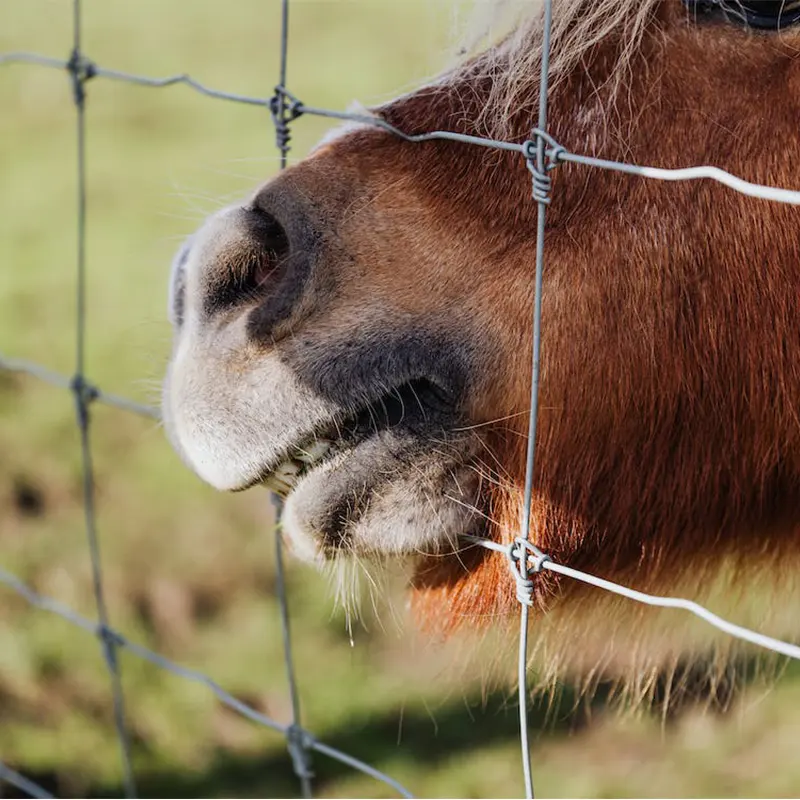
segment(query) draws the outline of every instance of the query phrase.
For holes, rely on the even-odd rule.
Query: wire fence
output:
[[[553,561],[530,541],[530,514],[535,465],[540,370],[541,304],[544,270],[545,222],[551,187],[550,172],[563,161],[660,181],[713,180],[748,197],[800,206],[800,191],[751,183],[714,166],[665,169],[595,158],[566,150],[547,131],[547,85],[553,0],[544,0],[544,32],[538,122],[525,143],[503,141],[439,130],[412,136],[378,118],[305,105],[287,90],[289,0],[282,0],[279,81],[270,97],[256,97],[214,89],[185,74],[154,78],[106,68],[92,62],[81,49],[81,0],[73,0],[73,47],[68,60],[27,52],[0,53],[0,64],[21,63],[65,70],[70,78],[76,114],[77,138],[77,307],[75,375],[69,377],[32,362],[0,354],[0,369],[23,373],[73,393],[83,462],[83,493],[87,538],[91,559],[97,621],[90,620],[53,599],[41,595],[17,577],[0,568],[0,582],[38,609],[49,612],[98,637],[109,674],[126,797],[137,796],[117,655],[119,647],[179,677],[205,685],[226,706],[254,722],[284,735],[303,797],[311,797],[313,775],[310,758],[312,752],[323,754],[388,785],[403,797],[413,797],[400,783],[365,763],[318,740],[301,725],[299,696],[294,675],[281,536],[276,536],[276,587],[279,603],[292,715],[290,724],[280,723],[235,698],[206,674],[180,666],[162,655],[131,641],[108,624],[94,506],[94,475],[89,436],[92,404],[103,403],[131,413],[157,418],[158,410],[103,391],[87,380],[85,373],[86,235],[86,160],[85,127],[86,83],[96,77],[154,88],[182,85],[211,98],[269,108],[274,127],[281,169],[287,166],[292,121],[303,115],[363,123],[383,130],[411,143],[442,140],[518,153],[532,176],[532,198],[537,204],[537,226],[531,388],[524,504],[520,535],[507,545],[477,537],[466,537],[468,543],[504,554],[516,585],[521,612],[518,681],[523,776],[527,798],[534,797],[527,724],[527,648],[528,612],[533,603],[533,576],[545,569],[643,604],[688,611],[729,635],[800,661],[800,645],[784,642],[727,621],[697,603],[687,599],[649,595]],[[0,779],[32,797],[52,797],[41,787],[0,761]]]

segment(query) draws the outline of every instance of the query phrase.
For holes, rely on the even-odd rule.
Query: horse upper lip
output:
[[[452,406],[442,392],[432,391],[428,380],[406,382],[356,409],[351,413],[344,413],[324,421],[286,447],[266,464],[252,480],[232,491],[243,491],[259,484],[268,483],[284,464],[300,462],[295,476],[298,480],[305,472],[330,456],[356,446],[370,436],[382,430],[405,426],[420,430],[429,427],[441,427],[445,419],[452,421]],[[324,451],[320,449],[319,444],[324,445]]]

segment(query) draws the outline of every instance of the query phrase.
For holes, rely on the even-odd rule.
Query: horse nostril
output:
[[[228,208],[212,215],[194,236],[186,269],[186,304],[202,323],[220,315],[221,325],[233,321],[236,314],[248,313],[247,334],[254,338],[267,337],[272,342],[277,334],[274,327],[292,316],[296,310],[302,311],[301,299],[309,283],[320,238],[308,212],[304,195],[299,200],[295,193],[271,187],[258,195],[249,203]]]
[[[279,222],[272,216],[258,207],[246,211],[249,217],[248,221],[253,237],[261,246],[262,250],[258,257],[253,262],[249,281],[253,289],[257,288],[272,278],[276,278],[281,265],[289,254],[290,246],[286,232]]]
[[[286,231],[274,216],[258,208],[239,208],[222,218],[216,225],[207,228],[202,261],[207,265],[204,284],[205,294],[204,309],[208,315],[253,303],[278,290],[289,263],[290,242]]]

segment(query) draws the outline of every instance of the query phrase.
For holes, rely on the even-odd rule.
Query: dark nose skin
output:
[[[269,252],[269,267],[261,272],[261,281],[257,289],[260,302],[250,315],[248,322],[248,333],[253,340],[275,340],[284,334],[281,324],[291,318],[313,277],[321,248],[322,237],[320,233],[322,215],[305,192],[301,191],[286,173],[260,191],[246,211],[252,236],[258,240],[263,251]]]

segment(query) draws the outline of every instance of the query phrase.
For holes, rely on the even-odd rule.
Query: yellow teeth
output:
[[[278,479],[274,474],[269,476],[262,481],[263,485],[277,494],[282,497],[286,497],[290,492],[293,487],[287,483]]]
[[[293,454],[278,465],[262,482],[265,486],[281,496],[285,497],[294,489],[302,473],[325,457],[333,447],[333,442],[326,439],[316,439],[296,448]]]
[[[318,439],[301,448],[298,448],[295,452],[294,458],[310,465],[315,463],[327,454],[331,447],[332,443],[324,439]]]

